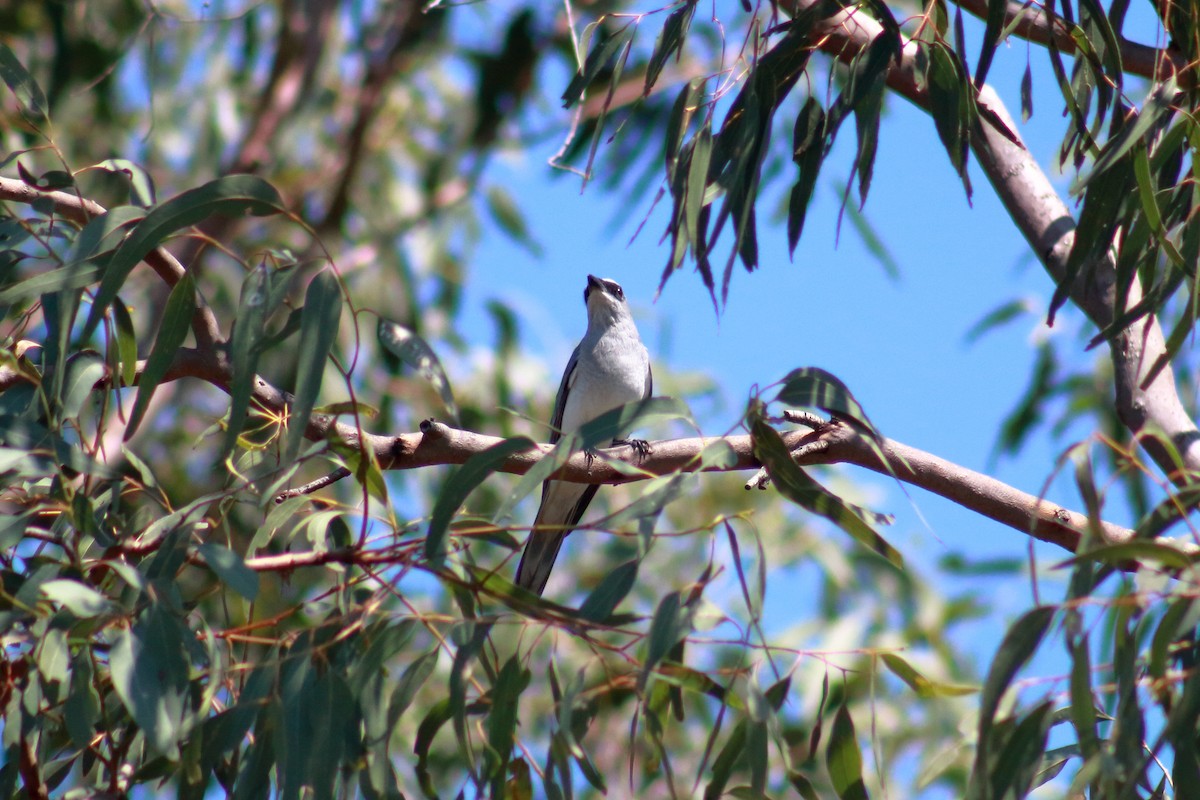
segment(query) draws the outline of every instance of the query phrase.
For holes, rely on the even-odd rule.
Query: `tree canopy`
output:
[[[18,0],[0,9],[0,391],[0,694],[3,797],[440,796],[1023,797],[1038,789],[1091,798],[1186,797],[1200,782],[1195,499],[1200,457],[1191,339],[1197,314],[1196,119],[1200,10],[1195,2],[1155,3],[1153,29],[1126,34],[1131,4],[816,0],[712,6],[689,0],[645,8],[631,0],[546,4],[301,1],[181,3]],[[1073,333],[1041,344],[1033,375],[997,376],[1025,393],[996,438],[1007,452],[1081,421],[1092,434],[1017,488],[885,435],[841,378],[813,365],[765,377],[724,435],[697,435],[685,380],[658,380],[670,394],[615,409],[557,448],[548,444],[549,387],[520,378],[530,363],[519,310],[492,301],[490,357],[469,370],[445,367],[468,349],[461,298],[488,225],[537,255],[521,198],[489,177],[489,162],[556,142],[547,170],[667,210],[659,263],[660,291],[698,279],[709,297],[695,313],[721,314],[738,271],[753,272],[769,257],[762,230],[781,225],[790,252],[800,243],[817,185],[838,153],[852,153],[842,206],[868,232],[878,139],[897,100],[924,109],[967,198],[994,191],[1052,286],[1047,318]],[[1013,529],[1012,559],[960,568],[969,577],[1000,571],[1033,593],[980,666],[957,632],[994,612],[987,598],[930,581],[835,463],[857,465]],[[539,485],[549,477],[610,486],[587,523],[591,558],[560,565],[570,586],[541,598],[514,587],[511,576]],[[1006,104],[1032,114],[1032,71],[1026,66],[1018,98],[1002,97],[989,82],[1002,43],[1025,42],[1028,62],[1045,59],[1062,99],[1062,143],[1053,154],[1028,150]],[[779,625],[764,610],[767,582],[803,569],[813,603]],[[1037,495],[1045,475],[1070,470],[1083,501],[1072,509]],[[1044,590],[1032,541],[1057,547],[1062,596]],[[631,446],[593,449],[633,422],[658,434],[646,454]],[[1021,313],[1020,300],[998,297],[982,333]],[[1046,165],[1069,178],[1069,198],[1057,192]]]

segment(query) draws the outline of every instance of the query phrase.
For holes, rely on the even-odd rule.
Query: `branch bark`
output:
[[[1114,371],[1115,401],[1118,416],[1164,473],[1175,483],[1187,482],[1187,471],[1200,471],[1200,432],[1181,402],[1172,369],[1167,365],[1143,388],[1142,384],[1153,366],[1166,352],[1164,336],[1156,317],[1147,317],[1125,330],[1109,344]],[[1004,206],[1055,283],[1066,280],[1068,256],[1074,241],[1076,222],[1033,156],[1023,144],[1015,144],[982,119],[971,138],[972,150]],[[880,25],[863,14],[845,10],[827,19],[812,38],[815,47],[845,62],[849,62],[883,32]],[[1100,330],[1113,320],[1116,303],[1116,271],[1111,258],[1081,271],[1070,287],[1070,298]],[[919,80],[916,43],[906,43],[900,61],[888,72],[888,86],[928,112],[930,100]],[[1017,130],[1000,98],[989,85],[980,90],[979,102],[995,112],[1015,135]],[[1143,292],[1136,277],[1128,301],[1131,307],[1140,300]],[[795,12],[817,5],[820,0],[796,0]],[[1160,432],[1170,444],[1166,445],[1156,437]]]

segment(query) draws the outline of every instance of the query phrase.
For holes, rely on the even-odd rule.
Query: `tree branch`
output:
[[[1118,416],[1167,476],[1178,484],[1188,480],[1183,471],[1200,471],[1200,432],[1180,401],[1172,367],[1164,367],[1146,387],[1141,386],[1153,365],[1167,354],[1162,330],[1155,317],[1146,317],[1110,341]],[[1038,163],[1022,144],[1016,144],[982,119],[970,139],[972,150],[1013,220],[1056,284],[1066,280],[1068,259],[1077,224]],[[1101,330],[1114,319],[1117,281],[1114,262],[1109,258],[1081,270],[1070,287],[1070,299]],[[827,19],[813,35],[813,43],[822,50],[848,63],[882,33],[882,27],[864,14],[845,10]],[[888,86],[928,112],[930,105],[926,91],[918,84],[917,44],[907,42],[899,63],[888,72]],[[980,90],[979,102],[994,111],[1016,136],[1016,128],[998,95],[988,85]],[[1128,299],[1130,308],[1143,297],[1136,275]],[[1179,455],[1182,465],[1176,461],[1171,447],[1164,446],[1151,432],[1162,432]],[[794,12],[817,5],[820,0],[796,0]]]
[[[783,441],[799,465],[847,463],[859,466],[933,492],[959,505],[1033,537],[1074,552],[1089,526],[1086,516],[1021,491],[995,479],[893,440],[881,439],[873,444],[846,424],[801,414],[789,417],[810,427],[783,433]],[[597,450],[599,457],[583,452],[574,453],[553,476],[557,480],[592,484],[623,484],[679,472],[721,472],[760,469],[750,436],[695,437],[653,442],[645,456],[632,444]],[[327,415],[313,414],[306,431],[307,438],[318,441],[333,436],[371,450],[383,469],[404,470],[443,465],[459,465],[505,440],[499,437],[453,428],[431,419],[422,422],[420,431],[392,436],[367,433]],[[229,366],[209,351],[181,347],[169,368],[163,382],[189,377],[200,378],[227,392],[230,382]],[[554,445],[541,443],[509,456],[495,468],[500,472],[523,475],[555,449]],[[284,417],[293,397],[256,376],[252,397],[257,404]],[[702,467],[699,457],[708,447],[723,440],[732,456],[723,465]],[[280,498],[313,492],[351,474],[343,469],[283,494]],[[1109,543],[1129,541],[1133,531],[1099,520],[1101,531]],[[0,391],[26,377],[10,370],[1,376]],[[635,466],[642,472],[635,475],[611,462]],[[108,387],[108,375],[96,384],[98,389]],[[139,361],[138,375],[145,364]]]
[[[42,198],[51,201],[56,213],[80,225],[84,225],[91,219],[107,213],[107,209],[100,204],[77,195],[59,191],[41,191],[18,180],[0,177],[0,201],[11,201],[29,205]],[[201,294],[197,293],[197,305],[192,320],[192,329],[199,348],[212,350],[222,339],[215,315]],[[186,269],[181,262],[163,247],[158,247],[147,254],[143,260],[162,280],[168,287],[174,287],[184,276]]]

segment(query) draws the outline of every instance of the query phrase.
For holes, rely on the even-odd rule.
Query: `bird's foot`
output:
[[[645,458],[651,451],[651,447],[648,441],[643,439],[618,439],[613,442],[614,446],[629,446],[636,452],[640,460]]]

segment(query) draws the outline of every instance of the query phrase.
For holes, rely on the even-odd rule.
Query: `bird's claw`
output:
[[[614,441],[614,445],[627,446],[631,447],[637,454],[640,460],[645,458],[651,451],[650,443],[646,440],[642,439],[620,439]]]

